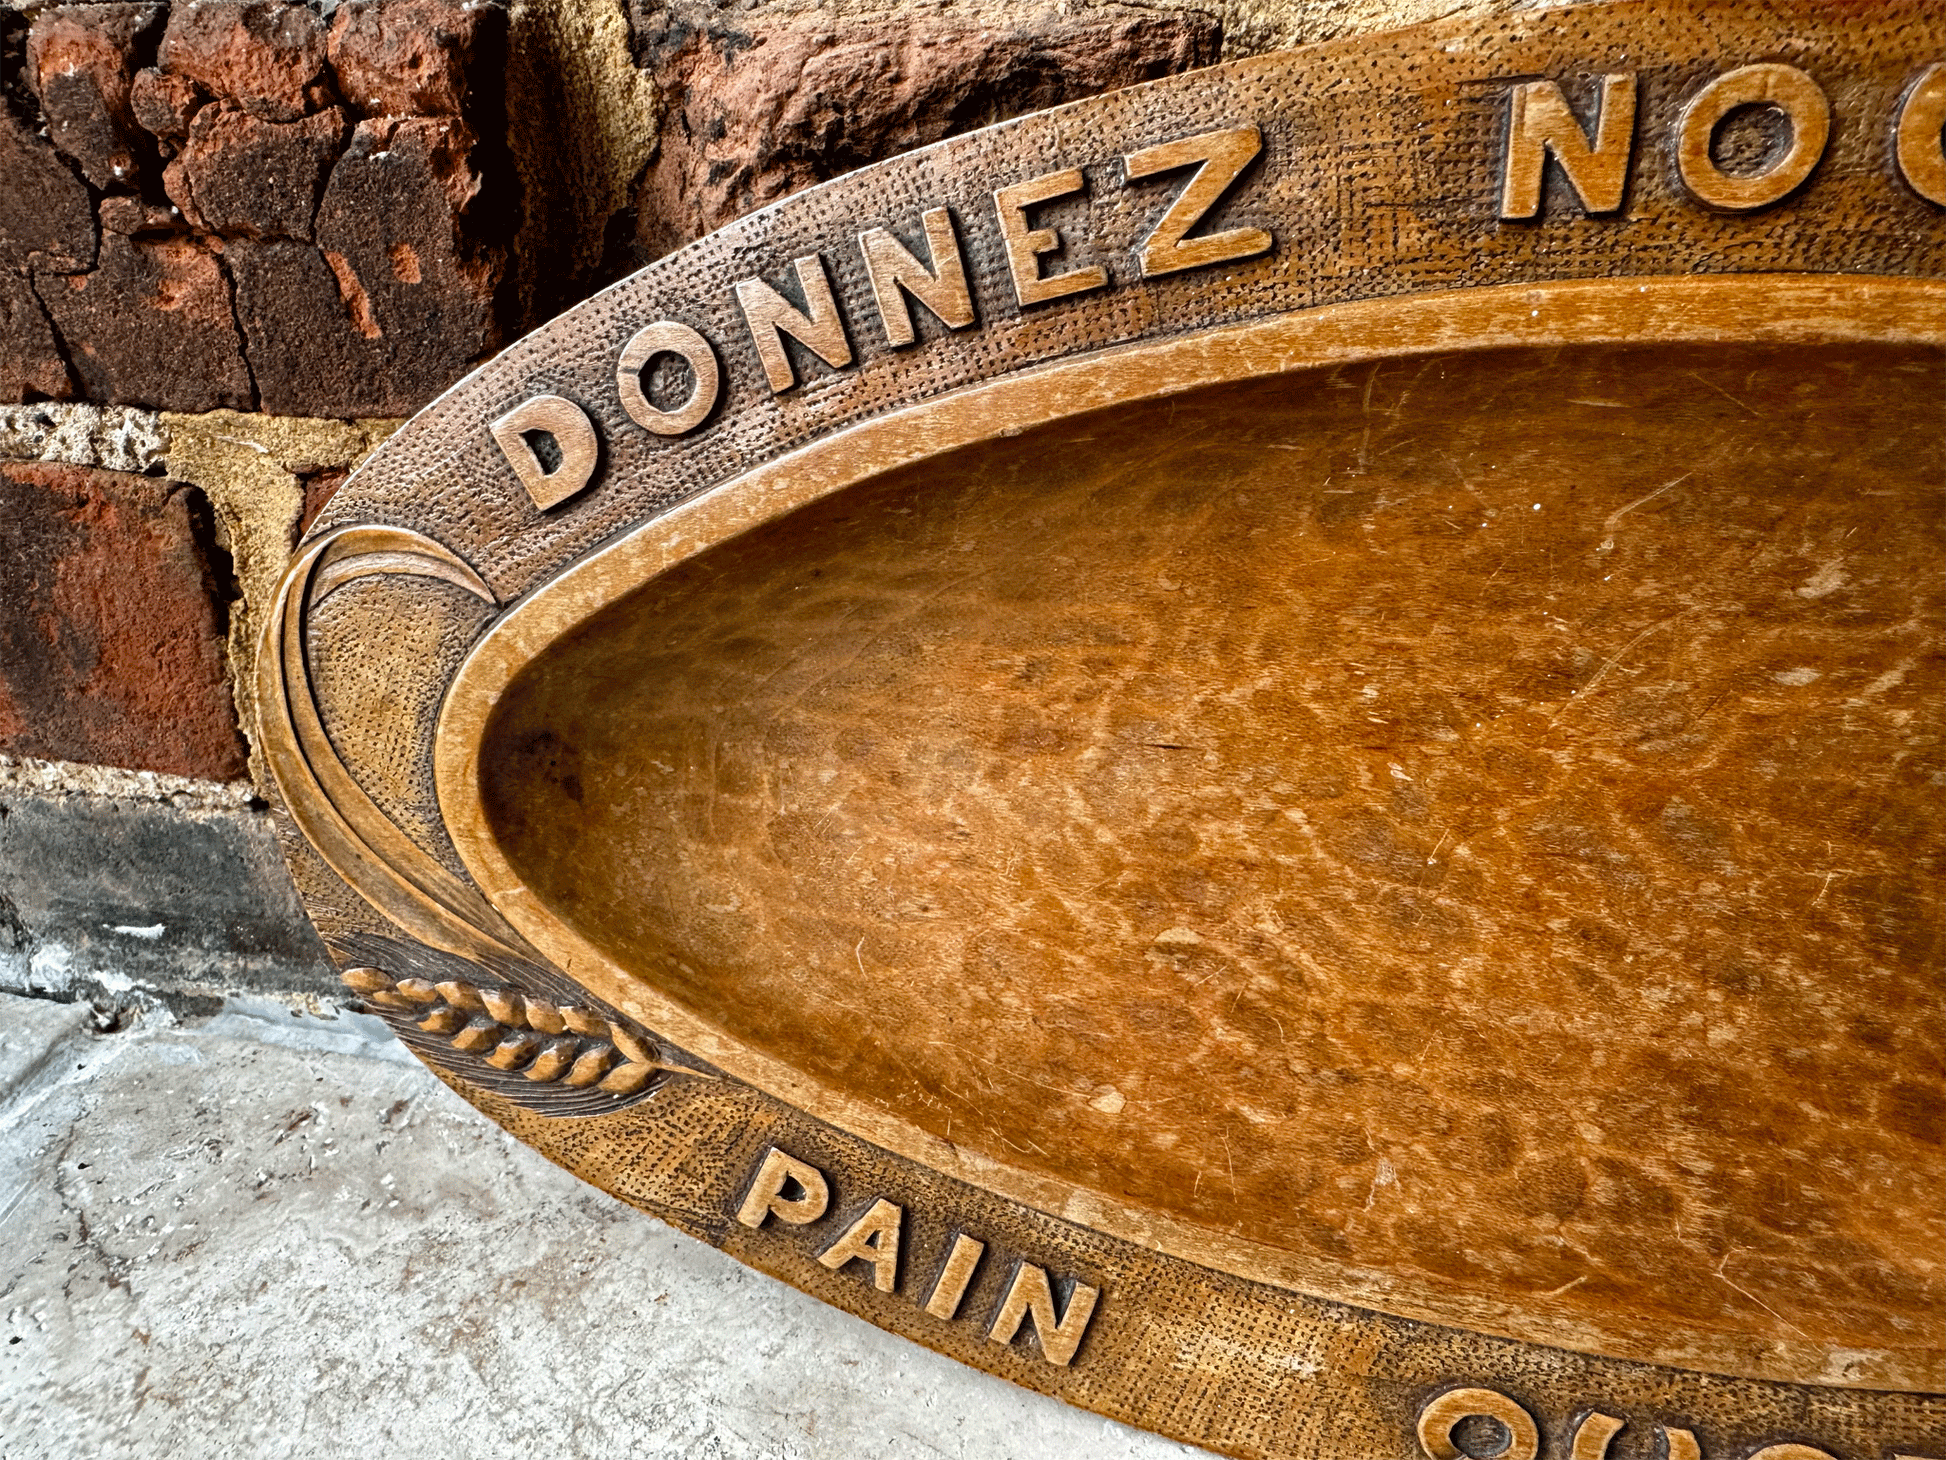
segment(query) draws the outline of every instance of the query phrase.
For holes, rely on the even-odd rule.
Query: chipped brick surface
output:
[[[11,327],[0,357],[0,399],[62,397],[191,413],[227,406],[306,416],[408,415],[539,319],[656,255],[805,185],[1003,117],[1213,62],[1222,32],[1212,13],[1103,5],[830,11],[781,0],[730,7],[707,0],[623,0],[639,66],[653,85],[627,104],[660,117],[660,145],[647,169],[559,227],[521,232],[523,211],[550,197],[529,153],[552,146],[550,129],[595,125],[582,97],[549,93],[561,114],[515,139],[527,158],[518,172],[508,144],[509,10],[506,0],[350,0],[329,9],[299,0],[118,0],[50,6],[10,21],[19,70],[0,118],[0,230],[0,308]],[[549,291],[531,285],[557,252],[579,259]],[[525,44],[573,45],[582,31],[527,27]]]
[[[66,344],[73,368],[89,399],[186,411],[250,405],[252,392],[230,299],[229,284],[215,253],[187,238],[139,239],[108,232],[103,236],[97,268],[85,274],[36,273],[37,291]]]
[[[235,779],[244,772],[243,750],[224,669],[224,613],[206,514],[194,490],[159,479],[46,463],[0,463],[0,752],[49,759],[99,762],[217,780]]]
[[[300,534],[308,530],[311,524],[347,479],[350,472],[340,469],[322,469],[301,477],[304,494],[304,504],[298,530]]]
[[[209,97],[189,76],[166,74],[152,67],[137,72],[131,83],[130,94],[131,111],[138,123],[160,141],[179,144],[186,136],[192,116]]]
[[[137,122],[131,106],[131,86],[141,51],[151,48],[164,13],[160,4],[113,4],[56,6],[36,16],[29,30],[26,55],[28,80],[37,92],[53,144],[76,162],[91,185],[104,189],[133,182],[144,156],[153,146]]]
[[[318,15],[306,5],[268,0],[197,0],[172,7],[159,55],[161,70],[187,79],[266,121],[294,121],[329,101],[334,94],[326,69],[326,31]]]
[[[436,119],[364,121],[332,175],[317,213],[316,246],[277,241],[235,245],[229,255],[264,408],[275,413],[363,416],[409,415],[436,388],[455,379],[498,339],[493,303],[501,269],[497,254],[472,249],[461,224],[479,181],[466,162],[473,142],[461,122]]]
[[[0,267],[22,272],[31,264],[63,271],[89,268],[95,257],[96,225],[88,190],[83,182],[45,139],[37,135],[31,125],[0,103],[0,177],[7,181],[0,189]]]
[[[661,148],[638,193],[639,241],[649,257],[668,252],[778,198],[862,165],[1012,116],[1215,62],[1222,37],[1217,19],[1192,11],[1169,13],[1115,7],[1080,13],[1024,9],[1000,26],[993,15],[894,14],[839,20],[819,13],[766,20],[761,13],[731,12],[694,0],[665,4],[634,0],[638,48],[681,109],[678,123],[664,126]]]
[[[475,91],[494,84],[504,60],[506,12],[494,8],[455,5],[446,0],[349,0],[334,13],[329,36],[329,57],[343,93],[367,114],[401,116],[461,116]]]
[[[335,107],[290,123],[268,122],[247,112],[205,107],[194,116],[185,147],[165,180],[173,202],[202,227],[229,236],[277,236],[309,240],[318,198],[348,129],[343,111]]]
[[[64,399],[71,393],[72,383],[43,307],[26,279],[0,271],[0,402],[39,399]]]
[[[327,17],[301,0],[127,1],[50,7],[15,25],[23,71],[0,115],[0,235],[0,309],[11,326],[0,360],[0,398],[22,400],[78,393],[102,403],[187,412],[233,407],[311,416],[409,415],[505,340],[511,328],[502,289],[518,199],[503,139],[507,8],[474,0],[352,0]]]

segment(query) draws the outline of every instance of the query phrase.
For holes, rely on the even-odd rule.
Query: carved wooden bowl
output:
[[[267,615],[257,697],[300,886],[352,985],[468,1100],[585,1178],[871,1321],[1073,1402],[1239,1455],[1807,1460],[1946,1455],[1940,942],[1945,156],[1936,13],[1725,3],[1706,14],[1625,3],[1431,28],[1248,62],[1009,124],[810,190],[645,270],[484,367],[406,428],[332,501]],[[1790,122],[1777,146],[1714,148],[1764,105]]]
[[[1753,1304],[1848,1352],[1895,1349],[1926,1320],[1945,1234],[1927,1100],[1940,885],[1911,871],[1938,862],[1940,360],[1923,349],[1729,345],[1460,351],[1299,373],[1084,414],[896,469],[692,553],[575,625],[490,691],[463,672],[457,693],[496,699],[477,751],[481,818],[461,851],[535,946],[607,994],[625,979],[665,1034],[722,1069],[921,1161],[949,1144],[987,1186],[1224,1270],[1540,1340],[1601,1331],[1612,1346],[1738,1359]]]

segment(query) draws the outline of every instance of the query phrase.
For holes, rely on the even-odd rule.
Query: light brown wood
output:
[[[659,436],[681,436],[693,431],[706,420],[721,398],[721,371],[713,348],[704,337],[688,326],[666,321],[641,329],[623,349],[617,363],[616,386],[618,397],[632,420]],[[643,371],[661,355],[672,355],[683,360],[691,378],[688,393],[680,403],[664,408],[649,402],[643,384]]]
[[[858,244],[870,277],[873,299],[886,340],[895,347],[912,345],[917,337],[905,296],[907,292],[947,328],[963,329],[975,324],[975,316],[950,211],[941,207],[926,210],[921,219],[930,255],[930,264],[919,260],[885,228],[870,229],[859,235]]]
[[[1712,1338],[1715,1232],[1759,1219],[1802,1155],[1795,1142],[1753,1151],[1751,1117],[1719,1109],[1726,1034],[1769,1109],[1823,1101],[1831,1070],[1781,1056],[1797,1023],[1902,966],[1867,1002],[1917,1010],[1932,983],[1920,942],[1838,954],[1850,913],[1816,936],[1802,918],[1751,926],[1752,908],[1817,898],[1826,877],[1895,877],[1912,844],[1844,843],[1829,798],[1900,796],[1896,779],[1840,791],[1879,734],[1924,712],[1932,600],[1898,598],[1924,580],[1939,454],[1927,407],[1946,387],[1926,356],[1804,343],[1750,350],[1691,346],[1402,359],[1187,397],[943,455],[759,530],[669,518],[572,574],[501,621],[509,641],[544,640],[540,658],[508,665],[490,634],[457,679],[441,741],[443,800],[461,857],[533,945],[690,1050],[827,1118],[978,1183],[1247,1276],[1543,1341],[1592,1332],[1607,1351],[1736,1353],[1742,1318]],[[1938,1241],[1938,1185],[1904,1205],[1848,1204],[1881,1260],[1917,1276]],[[1837,1293],[1762,1292],[1857,1351],[1888,1344],[1924,1311],[1841,1314]],[[1907,634],[1776,639],[1769,604],[1794,603],[1809,633],[1838,574],[1869,623],[1909,622]],[[1771,991],[1770,1031],[1722,1018],[1723,965],[1792,968],[1802,995]],[[1418,1131],[1429,1080],[1520,1090],[1498,1116]],[[1749,1207],[1635,1151],[1677,1133],[1703,1169],[1745,1164]],[[1773,784],[1806,814],[1702,849]],[[1749,545],[1777,532],[1851,545],[1839,568]],[[1829,453],[1832,430],[1852,430],[1890,477]],[[1292,1194],[1291,1173],[1329,1171],[1350,1152],[1350,1172],[1315,1195]],[[806,455],[777,469],[802,491],[835,471]],[[1645,1201],[1669,1202],[1677,1239],[1644,1236]],[[640,587],[628,569],[675,543],[685,555]],[[1881,1148],[1888,1170],[1924,1165],[1924,1143]],[[1624,1186],[1588,1207],[1583,1161]],[[784,508],[797,499],[750,484],[725,495]],[[1371,462],[1333,493],[1351,439]],[[1598,1132],[1618,1103],[1636,1110],[1619,1141]],[[1832,496],[1777,496],[1776,482],[1816,482]],[[1568,1215],[1550,1257],[1529,1233]],[[1157,373],[1125,360],[1117,378],[1152,389]],[[1467,619],[1488,604],[1497,627],[1482,641]],[[1667,1088],[1673,1125],[1637,1092]],[[1870,684],[1878,716],[1846,708]],[[1555,318],[1602,320],[1584,301]]]
[[[1946,124],[1946,62],[1928,67],[1913,83],[1902,103],[1896,130],[1895,156],[1902,177],[1914,191],[1929,201],[1946,206],[1946,148],[1936,145]]]
[[[1140,150],[1124,158],[1124,176],[1131,182],[1166,175],[1190,167],[1196,168],[1142,246],[1139,265],[1145,278],[1255,257],[1270,251],[1274,241],[1263,228],[1233,229],[1194,238],[1188,237],[1263,150],[1260,130],[1255,125],[1225,129]]]
[[[1602,77],[1600,112],[1591,141],[1557,84],[1551,81],[1526,82],[1512,90],[1500,216],[1507,219],[1531,219],[1539,213],[1548,162],[1551,158],[1561,170],[1581,207],[1590,214],[1612,213],[1622,205],[1632,148],[1638,79],[1633,72]],[[1701,142],[1706,157],[1709,138],[1706,133]]]
[[[599,440],[592,422],[581,408],[565,398],[544,393],[531,398],[491,423],[491,433],[537,508],[547,510],[581,492],[591,480],[599,459]],[[543,459],[542,441],[551,459]]]
[[[1049,271],[1044,256],[1060,253],[1064,246],[1059,232],[1051,227],[1034,227],[1028,221],[1030,209],[1086,192],[1085,176],[1079,168],[1067,168],[1002,187],[993,193],[994,208],[1007,253],[1015,297],[1021,306],[1040,304],[1106,287],[1109,279],[1099,264]]]
[[[381,450],[325,509],[270,611],[257,695],[300,887],[360,996],[470,1101],[566,1167],[828,1301],[1025,1385],[1237,1455],[1792,1458],[1938,1454],[1946,1438],[1940,1162],[1940,544],[1946,245],[1935,10],[1727,2],[1566,7],[1333,44],[1108,96],[947,143],[785,200],[604,293],[464,381]]]
[[[1695,95],[1684,110],[1677,142],[1678,163],[1684,182],[1693,194],[1712,207],[1741,212],[1767,207],[1782,200],[1807,180],[1821,159],[1831,133],[1830,102],[1812,78],[1798,67],[1767,62],[1739,68],[1716,77]],[[1765,109],[1781,114],[1789,139],[1750,168],[1733,171],[1718,162],[1712,152],[1719,128],[1736,110]]]
[[[802,308],[785,298],[776,288],[762,279],[746,279],[736,284],[736,292],[750,336],[773,394],[789,390],[796,384],[796,372],[783,341],[788,336],[799,341],[827,365],[837,369],[851,363],[851,347],[820,256],[812,255],[793,260],[796,285],[805,302]]]

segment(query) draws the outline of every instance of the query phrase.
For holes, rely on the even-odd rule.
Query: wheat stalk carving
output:
[[[529,1081],[595,1088],[618,1096],[641,1092],[658,1072],[676,1070],[659,1058],[655,1046],[632,1027],[582,1006],[556,1004],[512,989],[480,986],[463,980],[432,981],[415,977],[400,979],[372,966],[345,969],[341,979],[368,1004],[413,1016],[417,1029],[448,1039],[454,1049],[478,1056],[495,1069],[523,1074]]]

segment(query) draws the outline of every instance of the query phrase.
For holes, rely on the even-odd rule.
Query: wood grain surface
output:
[[[319,516],[270,623],[258,686],[295,869],[318,927],[408,1043],[492,1117],[584,1177],[873,1322],[1101,1412],[1238,1455],[1569,1456],[1877,1457],[1946,1447],[1939,960],[1943,212],[1929,189],[1945,24],[1931,6],[1587,5],[1339,42],[1116,93],[939,145],[779,202],[599,295],[468,378],[381,449]]]

